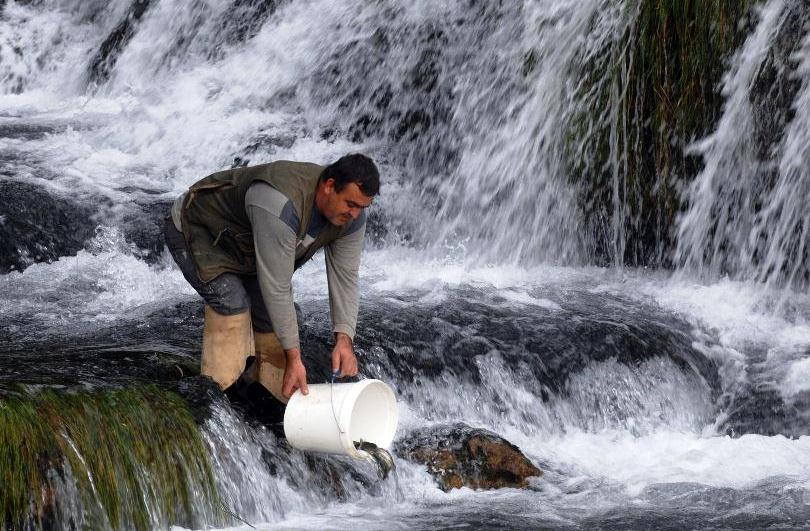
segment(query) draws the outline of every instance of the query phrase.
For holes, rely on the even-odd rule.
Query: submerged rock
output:
[[[493,432],[484,429],[474,428],[462,423],[422,429],[415,431],[396,444],[395,451],[398,455],[407,460],[427,465],[428,470],[437,480],[441,488],[445,491],[466,486],[475,489],[493,489],[509,487],[522,488],[529,486],[527,478],[533,476],[541,476],[542,472],[522,453],[518,447]]]

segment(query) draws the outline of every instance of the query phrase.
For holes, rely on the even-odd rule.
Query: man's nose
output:
[[[361,210],[358,206],[357,208],[351,208],[350,210],[350,214],[352,218],[356,220],[359,217]]]

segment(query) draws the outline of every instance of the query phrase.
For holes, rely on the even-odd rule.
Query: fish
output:
[[[389,452],[373,443],[361,440],[359,441],[354,441],[355,448],[368,454],[370,458],[378,467],[380,476],[383,480],[387,478],[391,471],[396,469],[395,461]]]

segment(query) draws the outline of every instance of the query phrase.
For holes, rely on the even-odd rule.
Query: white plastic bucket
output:
[[[293,447],[303,450],[328,453],[344,454],[357,458],[366,456],[355,448],[354,442],[369,442],[386,449],[390,448],[398,423],[398,410],[395,396],[391,388],[383,382],[375,379],[368,379],[353,383],[317,384],[309,385],[309,395],[303,395],[298,389],[292,396],[287,405],[284,417],[284,430],[287,440]]]

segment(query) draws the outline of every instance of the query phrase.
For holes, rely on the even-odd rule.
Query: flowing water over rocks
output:
[[[226,527],[354,529],[473,527],[516,529],[735,528],[806,528],[810,523],[810,230],[808,6],[799,0],[697,3],[684,10],[665,0],[414,1],[249,0],[7,1],[0,3],[0,424],[1,519],[6,528],[83,528]],[[198,371],[203,306],[164,250],[160,228],[172,199],[194,181],[218,169],[286,158],[326,163],[349,151],[365,151],[381,165],[383,192],[370,209],[356,347],[362,376],[383,379],[394,388],[401,407],[395,473],[382,480],[374,463],[300,453],[230,405]],[[330,325],[324,267],[318,257],[296,274],[293,290],[302,310],[301,336],[310,382],[329,382]],[[476,487],[489,466],[483,440],[519,448],[526,460],[516,488],[442,490],[430,472]],[[440,472],[447,454],[410,461],[402,457],[445,444],[463,475]]]

